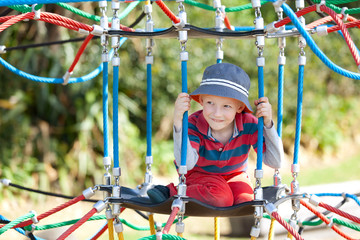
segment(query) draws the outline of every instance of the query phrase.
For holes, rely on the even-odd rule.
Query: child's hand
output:
[[[177,98],[175,103],[174,114],[174,125],[176,130],[181,129],[182,125],[183,113],[190,110],[190,103],[191,99],[188,93],[180,93]]]
[[[272,108],[267,97],[263,97],[259,99],[254,101],[254,103],[256,106],[256,117],[258,118],[263,117],[264,121],[264,125],[268,128],[271,128],[273,123],[272,122]]]

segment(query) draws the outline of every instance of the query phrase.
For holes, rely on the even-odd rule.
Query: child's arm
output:
[[[267,165],[273,168],[280,168],[282,162],[284,158],[283,146],[282,142],[275,129],[272,119],[272,110],[271,105],[267,97],[262,97],[254,102],[257,108],[256,113],[256,117],[263,117],[264,121],[264,134],[266,149],[265,153],[263,156],[263,162]]]
[[[179,166],[181,165],[181,156],[182,134],[182,124],[183,116],[184,112],[189,110],[190,108],[190,100],[191,100],[190,96],[186,93],[180,93],[177,98],[176,103],[175,101],[174,118],[174,127],[173,131],[174,147],[174,153],[176,165]],[[197,150],[192,147],[190,143],[189,137],[188,136],[187,143],[187,155],[186,162],[187,170],[191,170],[195,165],[198,159],[198,154]]]

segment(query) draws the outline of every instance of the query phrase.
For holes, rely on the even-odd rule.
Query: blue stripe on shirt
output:
[[[238,169],[242,167],[248,162],[246,161],[241,162],[241,163],[229,166],[225,166],[221,168],[217,166],[213,165],[212,165],[201,167],[197,165],[196,166],[207,172],[214,173],[225,173],[233,171]],[[246,171],[246,169],[243,169],[243,171]]]
[[[248,145],[244,144],[240,146],[235,148],[235,149],[224,151],[213,150],[209,150],[205,149],[205,146],[200,146],[199,152],[199,156],[202,157],[203,157],[207,160],[212,161],[227,161],[232,157],[238,157],[248,153],[251,145]]]

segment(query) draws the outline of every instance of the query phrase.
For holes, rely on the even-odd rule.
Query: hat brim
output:
[[[244,103],[245,106],[244,111],[249,113],[253,112],[249,102],[248,97],[234,90],[230,89],[226,87],[218,86],[215,89],[214,86],[208,85],[201,85],[201,86],[191,93],[190,95],[193,100],[200,103],[200,95],[204,94],[217,96],[222,97],[226,97],[235,99],[240,101]]]

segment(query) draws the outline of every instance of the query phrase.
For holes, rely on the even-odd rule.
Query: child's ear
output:
[[[201,95],[199,95],[199,102],[201,105],[202,107],[203,105],[203,100]]]
[[[241,105],[237,111],[237,113],[241,113],[244,109],[245,108],[245,104],[241,104]]]

